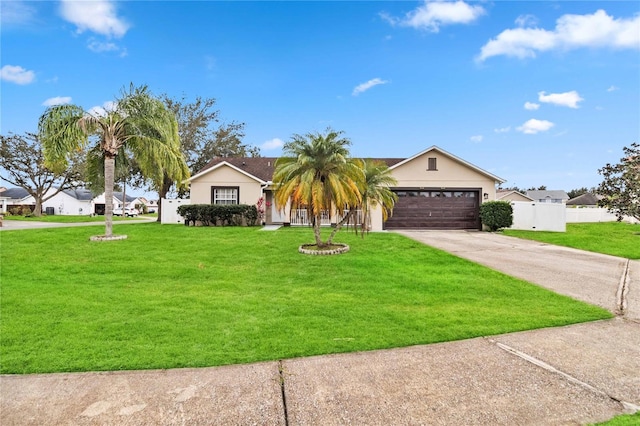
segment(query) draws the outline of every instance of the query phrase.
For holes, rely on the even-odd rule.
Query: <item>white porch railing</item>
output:
[[[290,222],[291,226],[306,226],[311,225],[312,218],[305,209],[292,209],[290,215]],[[329,211],[323,211],[321,214],[321,226],[327,226],[331,225],[331,219]]]
[[[305,209],[297,209],[291,210],[290,221],[291,226],[307,226],[311,225],[311,220],[312,218]],[[349,221],[348,225],[360,225],[362,222],[362,210],[357,210],[355,215]],[[329,211],[323,211],[321,215],[321,226],[327,226],[331,225],[331,217]],[[338,223],[350,210],[344,210],[341,215],[336,219]]]

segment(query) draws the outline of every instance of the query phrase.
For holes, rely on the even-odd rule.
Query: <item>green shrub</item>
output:
[[[184,218],[186,226],[194,225],[198,222],[205,226],[253,226],[257,224],[258,215],[256,206],[243,204],[231,205],[197,204],[191,205],[182,205],[178,207],[177,212]]]
[[[502,228],[510,227],[513,223],[513,209],[510,203],[506,201],[490,201],[483,203],[480,207],[480,217],[483,224],[489,228],[492,232]]]

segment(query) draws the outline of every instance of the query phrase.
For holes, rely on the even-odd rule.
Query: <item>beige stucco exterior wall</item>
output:
[[[211,204],[211,186],[224,186],[239,187],[239,204],[255,205],[262,194],[261,184],[256,180],[249,177],[226,165],[223,165],[218,168],[202,175],[191,181],[190,196],[192,204]]]

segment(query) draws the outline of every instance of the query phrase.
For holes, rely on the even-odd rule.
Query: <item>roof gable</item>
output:
[[[505,180],[458,157],[442,149],[435,145],[433,145],[425,150],[418,153],[411,157],[396,163],[389,167],[392,170],[412,161],[417,158],[421,157],[426,154],[434,151],[439,153],[487,177],[488,177],[498,183],[503,183],[507,181]]]
[[[216,157],[209,162],[206,166],[188,180],[190,182],[206,174],[223,166],[227,166],[263,184],[272,180],[273,173],[275,169],[275,162],[278,158],[272,157]]]

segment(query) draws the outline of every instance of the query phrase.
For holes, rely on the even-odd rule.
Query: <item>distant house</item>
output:
[[[43,203],[42,207],[42,211],[47,214],[64,215],[90,215],[93,211],[93,195],[90,190],[79,188],[81,189],[71,189],[62,191]],[[35,200],[31,197],[32,202],[35,204]]]
[[[113,208],[135,208],[135,204],[139,203],[139,198],[131,195],[126,195],[126,202],[123,202],[123,193],[113,191]],[[94,198],[94,213],[98,215],[105,215],[105,194],[103,193]]]
[[[148,214],[149,213],[157,213],[158,211],[158,204],[157,200],[148,200],[144,197],[139,197],[140,202],[146,206]]]
[[[70,215],[87,215],[93,212],[93,196],[89,190],[83,189],[71,189],[61,191],[42,203],[42,212],[47,214]],[[28,193],[25,189],[19,187],[6,189],[0,195],[2,197],[3,211],[16,211],[18,207],[33,210],[35,207],[35,198]],[[52,188],[47,192],[43,198],[47,198],[57,190],[57,188]]]
[[[521,201],[530,202],[534,201],[532,198],[517,191],[513,190],[506,190],[498,189],[496,192],[496,201]]]
[[[525,192],[525,195],[530,198],[537,202],[546,203],[566,203],[569,199],[568,194],[563,190],[530,190]]]
[[[567,207],[584,208],[598,208],[598,202],[603,198],[601,195],[590,193],[586,193],[579,196],[569,200],[566,203]]]
[[[35,203],[32,204],[28,202],[30,195],[25,189],[17,187],[18,188],[10,188],[6,189],[0,193],[2,200],[3,212],[11,211],[15,211],[24,207],[33,210]]]

